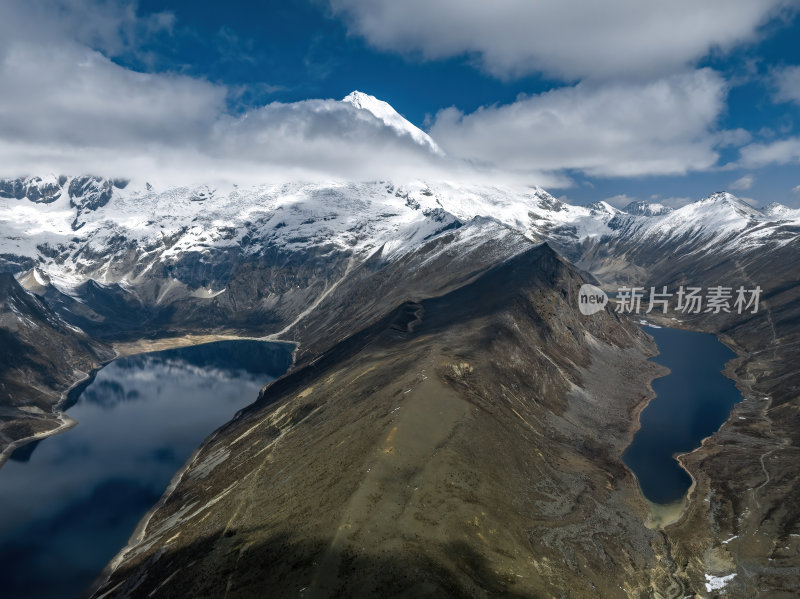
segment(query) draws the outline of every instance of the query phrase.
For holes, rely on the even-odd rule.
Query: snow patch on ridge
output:
[[[709,574],[705,574],[706,581],[705,585],[707,592],[711,592],[716,590],[720,590],[726,587],[729,582],[737,575],[734,573],[729,575],[720,577],[714,576]]]

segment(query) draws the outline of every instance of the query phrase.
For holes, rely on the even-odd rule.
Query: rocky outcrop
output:
[[[77,209],[77,215],[72,224],[73,230],[77,230],[85,223],[81,217],[84,212],[93,211],[107,204],[110,200],[113,194],[113,187],[112,182],[96,176],[85,175],[76,177],[71,180],[68,188],[68,192],[70,200],[70,206]]]
[[[0,179],[0,198],[27,199],[36,203],[49,203],[53,202],[59,198],[62,192],[62,187],[66,181],[66,177],[50,177],[44,179],[40,177],[29,177],[31,178],[4,179]]]
[[[82,378],[88,377],[92,370],[114,355],[110,348],[90,338],[84,333],[61,320],[44,302],[21,287],[11,274],[0,273],[0,452],[5,456],[10,448],[20,441],[49,431],[60,426],[60,421],[56,406],[65,399],[66,391]]]

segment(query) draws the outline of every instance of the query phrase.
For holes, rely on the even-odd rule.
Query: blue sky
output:
[[[544,91],[559,83],[532,76],[504,82],[477,69],[464,57],[436,60],[425,60],[417,56],[377,50],[361,37],[350,35],[343,21],[333,16],[327,6],[322,2],[268,0],[257,4],[241,0],[227,1],[224,12],[209,4],[147,0],[139,3],[140,11],[171,11],[176,17],[176,27],[154,45],[158,48],[157,69],[178,70],[228,84],[267,88],[249,97],[250,102],[295,101],[311,98],[340,98],[357,89],[383,99],[418,126],[441,109],[454,105],[469,113],[483,105],[513,102],[518,94]],[[150,68],[143,61],[128,56],[128,64],[134,68]]]
[[[387,101],[411,122],[429,132],[452,159],[516,183],[539,184],[577,204],[608,198],[619,206],[634,198],[680,204],[725,188],[760,205],[774,201],[800,207],[800,21],[795,0],[710,0],[704,3],[683,0],[646,6],[636,0],[549,3],[525,0],[476,3],[451,0],[335,0],[202,3],[179,0],[34,0],[27,2],[11,0],[0,9],[1,56],[19,98],[0,99],[0,115],[28,111],[28,118],[0,124],[0,151],[14,154],[6,163],[31,170],[48,167],[95,167],[102,157],[125,156],[124,163],[146,170],[146,157],[163,151],[159,164],[184,164],[193,152],[221,166],[244,154],[254,162],[275,162],[282,151],[264,147],[264,139],[286,130],[277,118],[304,119],[300,136],[280,140],[307,169],[322,165],[333,173],[338,162],[325,156],[316,132],[309,149],[309,130],[320,131],[319,115],[331,106],[303,103],[310,99],[340,99],[355,88]],[[392,165],[407,158],[408,148],[387,150],[386,139],[360,139],[352,161],[381,150]],[[82,84],[68,84],[64,100],[57,100],[58,88],[22,74],[50,69]],[[18,32],[31,22],[52,32],[50,46],[32,49]],[[234,128],[241,117],[264,128],[260,136]],[[325,130],[351,133],[344,115]],[[87,122],[108,135],[86,133]],[[288,106],[263,110],[276,101]],[[406,172],[424,159],[416,156]],[[18,121],[39,123],[26,129]]]

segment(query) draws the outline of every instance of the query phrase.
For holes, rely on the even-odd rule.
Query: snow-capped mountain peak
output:
[[[607,214],[613,216],[617,215],[621,211],[604,201],[597,201],[599,202],[594,202],[586,206],[588,207],[593,214]]]
[[[359,91],[353,91],[341,100],[351,104],[359,109],[366,110],[389,127],[402,134],[410,136],[414,141],[430,150],[437,155],[443,155],[444,153],[430,136],[403,117],[389,104],[370,95]]]
[[[790,208],[782,204],[775,202],[773,202],[761,209],[760,212],[771,219],[786,220],[795,220],[800,218],[800,210]]]
[[[709,205],[730,207],[738,214],[742,217],[756,219],[763,218],[763,213],[748,203],[728,192],[724,191],[720,191],[711,194],[695,203],[699,205]]]
[[[726,202],[741,201],[737,197],[729,192],[725,191],[716,191],[705,197],[697,201],[698,203],[728,201]]]

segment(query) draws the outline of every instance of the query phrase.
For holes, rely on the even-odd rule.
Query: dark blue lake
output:
[[[66,413],[79,423],[72,429],[19,449],[0,470],[0,595],[5,598],[69,598],[82,596],[107,564],[126,543],[141,518],[158,501],[174,475],[207,436],[256,399],[262,386],[284,372],[291,363],[291,346],[253,341],[225,341],[117,359],[99,371],[92,382],[72,395],[73,405]]]
[[[652,382],[656,396],[641,413],[641,427],[623,455],[623,461],[637,476],[643,495],[652,502],[658,504],[669,504],[681,499],[691,486],[691,478],[675,459],[675,455],[690,451],[700,446],[702,439],[716,431],[727,419],[734,404],[743,399],[733,381],[722,374],[723,366],[735,357],[735,353],[722,343],[714,335],[676,329],[647,327],[646,331],[655,339],[660,353],[653,360],[670,369],[671,373]]]

